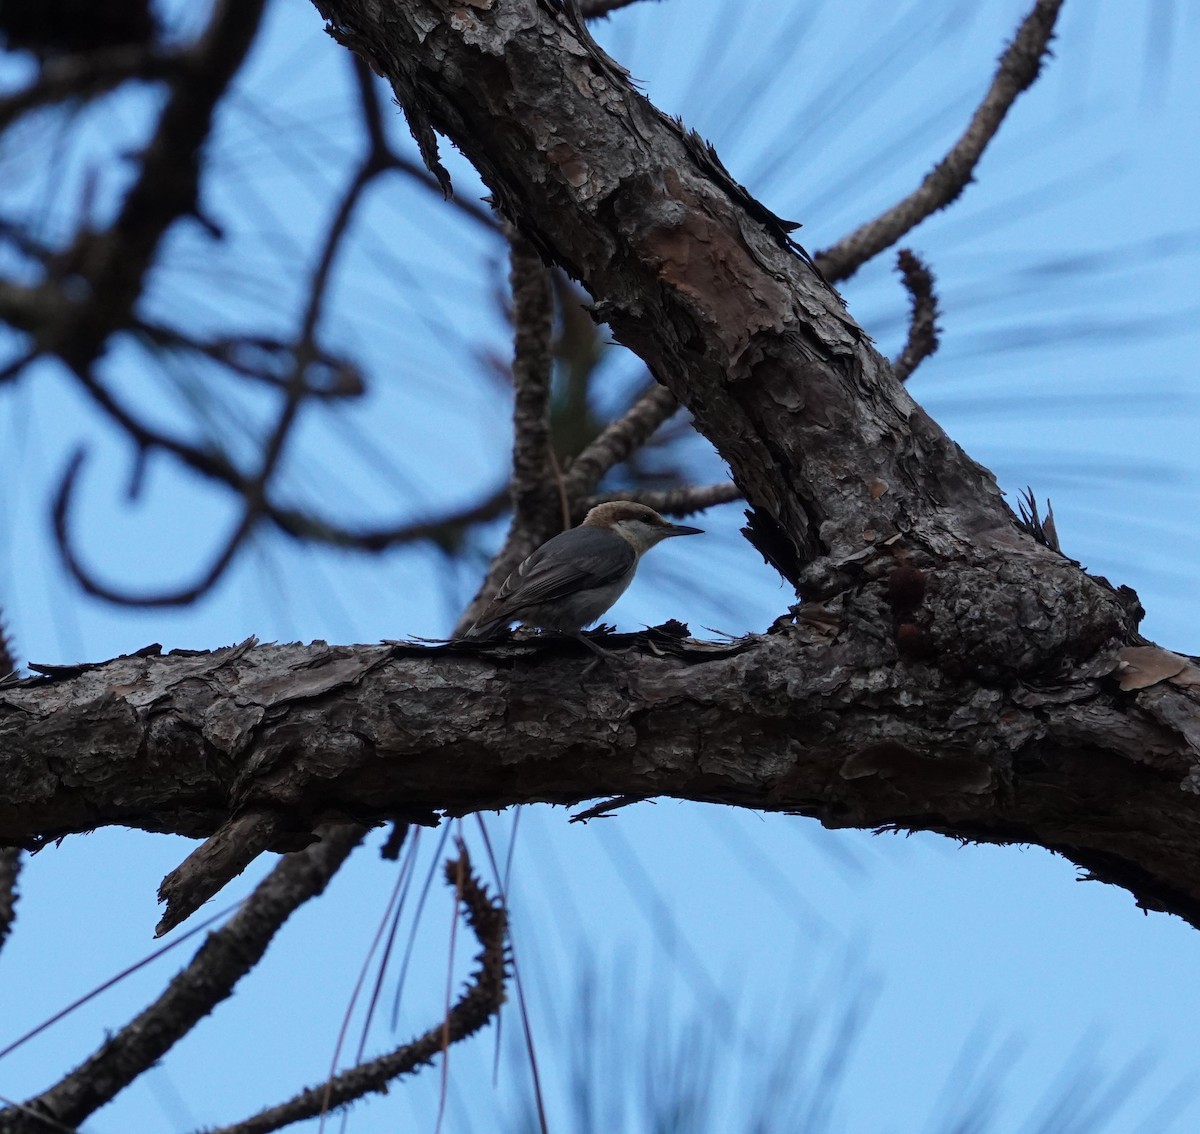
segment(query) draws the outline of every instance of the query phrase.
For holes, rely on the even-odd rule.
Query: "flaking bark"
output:
[[[668,796],[810,815],[831,827],[917,826],[968,839],[1037,843],[1064,854],[1097,876],[1127,886],[1146,908],[1168,909],[1200,925],[1200,815],[1195,794],[1181,789],[1196,761],[1189,735],[1200,722],[1191,694],[1197,671],[1183,658],[1181,673],[1136,690],[1120,689],[1115,653],[1040,683],[998,683],[952,676],[927,663],[899,660],[887,632],[851,621],[835,604],[769,634],[723,645],[694,642],[667,631],[608,638],[608,648],[628,649],[622,669],[581,675],[591,656],[570,640],[486,647],[243,645],[207,654],[128,657],[77,673],[25,681],[0,690],[0,839],[25,843],[110,823],[195,836],[210,834],[234,813],[258,810],[282,813],[298,833],[337,818],[370,822],[401,815],[421,821],[535,801],[571,804],[605,795]]]

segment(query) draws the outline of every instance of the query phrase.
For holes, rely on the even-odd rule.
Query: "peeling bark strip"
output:
[[[1080,660],[1133,630],[1127,613],[1111,594],[1017,529],[990,473],[969,459],[895,381],[889,367],[774,216],[740,188],[701,139],[651,106],[560,0],[393,0],[314,0],[336,38],[362,54],[391,82],[399,100],[452,140],[478,168],[499,209],[532,243],[583,283],[596,299],[595,311],[690,411],[726,461],[752,508],[747,535],[807,600],[878,584],[897,558],[936,575],[931,580],[960,615],[942,627],[921,627],[920,649],[954,667],[1036,672],[1067,656]]]
[[[887,637],[837,607],[773,633],[722,646],[660,633],[612,636],[605,645],[624,649],[624,672],[580,674],[592,656],[569,640],[481,647],[241,645],[206,654],[134,657],[0,687],[0,841],[29,844],[107,823],[202,837],[237,813],[272,812],[303,834],[328,820],[378,821],[398,815],[424,820],[536,801],[571,804],[604,796],[667,796],[809,815],[830,827],[912,826],[971,840],[1035,843],[1066,855],[1095,877],[1126,886],[1145,908],[1166,909],[1200,926],[1200,805],[1180,784],[1193,775],[1200,732],[1196,665],[1183,658],[1151,677],[1146,652],[1111,656],[1033,684],[956,679],[923,662],[899,663]]]

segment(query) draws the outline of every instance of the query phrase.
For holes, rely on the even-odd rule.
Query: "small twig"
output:
[[[323,892],[327,884],[362,838],[365,828],[348,825],[326,828],[322,842],[284,857],[227,924],[209,935],[190,963],[174,977],[162,994],[64,1079],[25,1105],[73,1129],[156,1062],[233,991],[236,982],[258,963],[275,934],[300,905]],[[7,1134],[37,1126],[25,1116],[0,1114],[0,1132]]]
[[[936,321],[939,313],[934,288],[934,278],[927,266],[909,249],[901,249],[897,257],[897,265],[902,274],[902,280],[910,295],[912,308],[907,341],[901,353],[892,363],[893,374],[901,382],[906,382],[922,361],[937,350],[939,343]]]
[[[1001,57],[993,81],[960,139],[908,197],[813,258],[818,269],[831,282],[843,281],[853,275],[863,264],[896,242],[924,219],[953,202],[970,181],[977,163],[1018,96],[1033,84],[1040,72],[1063,0],[1038,0]]]
[[[611,817],[614,810],[645,801],[650,797],[635,795],[622,795],[605,800],[570,817],[568,822],[573,823],[581,822],[585,823],[592,819]]]
[[[416,1039],[383,1056],[357,1066],[282,1103],[241,1122],[213,1130],[207,1134],[267,1134],[282,1127],[321,1114],[327,1098],[329,1109],[338,1109],[371,1092],[385,1092],[394,1079],[432,1063],[447,1041],[454,1044],[483,1028],[504,1003],[507,972],[507,913],[500,899],[492,899],[472,871],[465,846],[459,842],[459,858],[446,862],[444,876],[449,886],[456,886],[462,864],[461,900],[464,916],[482,946],[478,967],[472,975],[465,991],[443,1021],[439,1021]]]

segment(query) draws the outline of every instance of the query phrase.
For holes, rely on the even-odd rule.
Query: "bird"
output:
[[[597,621],[630,585],[642,555],[662,540],[678,536],[702,534],[702,528],[673,524],[647,506],[623,500],[593,506],[579,526],[560,533],[542,544],[511,573],[463,636],[469,638],[486,638],[514,621],[528,627],[556,631],[575,637],[601,656],[608,656],[580,632]]]

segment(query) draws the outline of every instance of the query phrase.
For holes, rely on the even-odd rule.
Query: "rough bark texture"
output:
[[[1196,669],[1180,657],[1139,681],[1127,681],[1140,609],[1133,594],[1091,577],[1017,527],[989,472],[971,461],[912,400],[779,221],[736,185],[702,141],[653,109],[564,6],[549,0],[316,0],[335,33],[388,77],[433,162],[433,128],[447,135],[477,165],[502,211],[536,247],[584,283],[616,337],[642,356],[721,452],[751,507],[748,536],[806,600],[774,633],[723,647],[682,642],[668,634],[641,641],[625,666],[585,669],[577,645],[315,647],[243,645],[213,654],[135,657],[0,688],[0,838],[23,844],[107,823],[207,836],[233,819],[302,835],[325,819],[416,819],[540,800],[566,804],[601,796],[675,796],[813,815],[832,827],[895,824],[977,839],[1040,843],[1134,892],[1141,903],[1199,922]]]
[[[1120,689],[1114,654],[1041,683],[963,680],[926,663],[898,662],[887,632],[845,621],[843,610],[825,607],[824,616],[722,647],[659,634],[612,637],[608,646],[632,646],[621,665],[582,674],[591,656],[571,640],[481,647],[257,645],[251,642],[209,654],[127,657],[75,674],[28,680],[0,691],[0,838],[19,841],[56,836],[105,823],[207,836],[235,813],[277,813],[302,834],[331,819],[379,820],[400,814],[418,820],[536,801],[569,804],[604,795],[670,796],[812,815],[830,827],[894,825],[932,829],[967,839],[1031,842],[1062,852],[1095,874],[1128,886],[1142,903],[1200,922],[1200,810],[1187,782],[1196,758],[1184,725],[1172,729],[1169,716],[1196,721],[1190,692],[1198,671],[1180,658],[1180,673],[1133,692]]]

